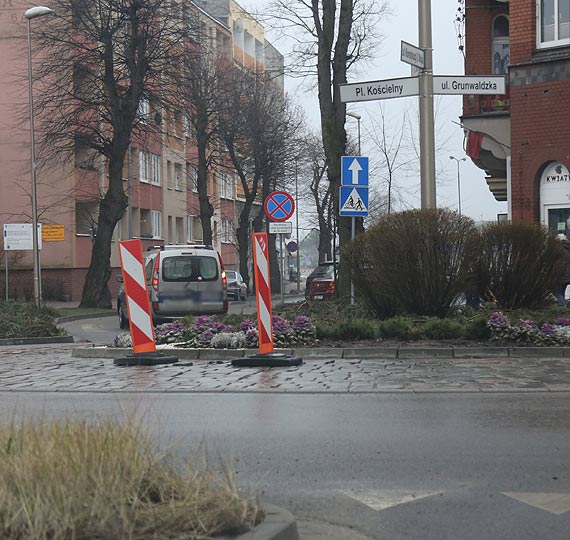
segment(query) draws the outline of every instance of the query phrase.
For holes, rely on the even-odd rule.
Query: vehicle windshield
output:
[[[334,278],[334,268],[332,264],[330,265],[320,265],[311,273],[312,277],[317,278],[327,278],[331,279]]]
[[[164,281],[171,282],[182,282],[215,281],[218,277],[217,263],[215,257],[205,256],[175,256],[173,257],[165,257],[162,264],[162,276]]]
[[[228,280],[237,280],[237,273],[234,271],[226,271],[226,273]]]

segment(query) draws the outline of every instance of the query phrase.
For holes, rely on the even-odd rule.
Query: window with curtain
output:
[[[493,64],[493,74],[500,75],[504,75],[508,73],[508,68],[510,61],[510,49],[509,26],[509,18],[505,15],[499,15],[493,19],[493,40],[492,44]]]

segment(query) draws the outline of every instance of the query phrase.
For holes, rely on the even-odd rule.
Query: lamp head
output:
[[[25,11],[24,15],[26,19],[30,20],[39,17],[47,15],[54,13],[52,9],[42,6],[37,6],[29,9]]]

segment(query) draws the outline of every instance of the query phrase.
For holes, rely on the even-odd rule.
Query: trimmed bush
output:
[[[326,324],[317,325],[317,337],[320,339],[343,340],[361,340],[374,339],[376,336],[376,330],[373,324],[368,321],[354,319],[343,321],[337,324]]]
[[[462,337],[465,329],[463,325],[456,321],[448,319],[434,319],[427,321],[423,327],[422,332],[425,337],[436,340],[455,339]]]
[[[550,297],[560,271],[561,246],[557,240],[550,235],[546,228],[540,225],[526,222],[488,224],[479,233],[475,273],[476,281],[479,291],[485,299],[495,302],[503,309],[540,308],[550,302]]]
[[[419,330],[410,320],[402,318],[392,318],[380,322],[379,329],[380,336],[385,339],[395,339],[405,341],[418,340],[421,336]]]
[[[475,228],[472,220],[455,212],[441,209],[407,211],[382,217],[378,224],[357,238],[346,255],[352,257],[353,278],[356,290],[378,317],[384,318],[401,313],[444,317],[469,284],[471,277],[469,264],[475,244]]]

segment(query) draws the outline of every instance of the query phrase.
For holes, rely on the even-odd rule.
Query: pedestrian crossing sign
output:
[[[367,186],[363,187],[359,186],[340,186],[339,207],[339,215],[347,217],[364,217],[368,216],[369,191]]]

